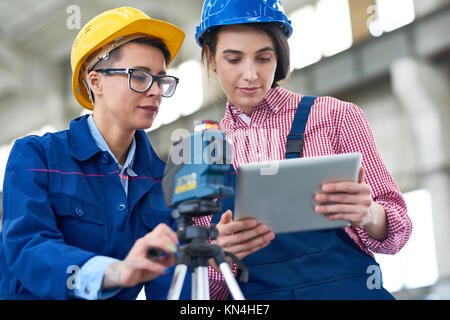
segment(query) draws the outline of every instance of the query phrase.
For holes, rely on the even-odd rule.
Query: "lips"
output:
[[[259,87],[238,87],[239,91],[243,93],[249,95],[254,94],[261,88]]]
[[[158,107],[149,105],[144,105],[146,106],[138,106],[138,108],[144,111],[148,112],[152,112],[156,113],[158,111]]]

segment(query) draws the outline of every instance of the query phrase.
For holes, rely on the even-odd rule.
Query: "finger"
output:
[[[226,224],[232,221],[232,211],[230,210],[228,210],[224,213],[223,213],[220,219],[219,224]]]
[[[228,247],[237,244],[241,243],[246,242],[251,239],[255,238],[269,231],[269,227],[265,224],[261,224],[251,229],[238,232],[236,232],[228,236],[218,238],[219,245],[224,247]]]
[[[142,250],[144,250],[145,254],[146,254],[148,249],[151,248],[158,248],[162,250],[168,254],[177,252],[177,244],[171,236],[165,233],[156,233],[150,232],[143,238],[144,240],[142,244],[143,245]]]
[[[172,253],[176,252],[176,243],[173,238],[166,234],[151,234],[153,235],[149,235],[146,239],[146,243],[148,246],[157,247],[167,252],[168,253]]]
[[[273,240],[275,236],[275,235],[272,231],[268,231],[265,233],[261,234],[256,237],[251,238],[246,241],[242,242],[230,242],[231,244],[223,246],[224,249],[231,252],[236,253],[243,251],[247,251],[250,250],[250,252],[253,248],[258,247],[263,243],[269,242]]]
[[[323,204],[325,205],[330,202],[348,204],[359,204],[363,205],[370,206],[372,200],[370,195],[353,194],[345,193],[318,193],[314,195],[314,200],[319,204]]]
[[[215,258],[212,258],[208,259],[208,262],[211,267],[218,272],[220,272],[220,270],[217,264],[214,259]]]
[[[322,185],[321,191],[323,192],[330,193],[340,193],[338,192],[354,194],[361,193],[370,193],[371,190],[369,185],[361,183],[357,183],[352,181],[342,181],[340,182],[326,183]]]
[[[161,258],[156,262],[158,262],[162,265],[166,267],[170,267],[174,265],[176,261],[176,257],[175,254],[168,254],[170,255]]]
[[[249,252],[254,252],[266,246],[274,239],[275,235],[273,232],[270,231],[257,237],[251,239],[246,242],[237,244],[233,246],[232,246],[226,251],[236,252],[234,253]]]
[[[176,233],[167,225],[163,223],[160,223],[151,231],[155,233],[156,234],[165,234],[169,236],[173,241],[173,242],[178,243],[178,237]]]
[[[149,241],[156,241],[164,239],[165,242],[172,245],[176,246],[178,242],[178,238],[175,232],[166,225],[162,223],[158,225],[153,229],[153,230],[145,235],[145,238]]]
[[[336,213],[347,214],[364,214],[368,209],[367,207],[359,205],[339,204],[333,204],[331,205],[319,205],[314,207],[316,213],[323,214],[331,214]]]
[[[364,167],[361,165],[358,178],[358,183],[362,183],[364,178]]]
[[[258,223],[255,219],[251,218],[247,218],[247,219],[236,220],[225,225],[217,225],[218,231],[219,229],[219,234],[228,235],[245,230],[247,230],[255,227],[259,224]]]
[[[242,259],[247,256],[265,247],[270,244],[271,240],[266,240],[268,241],[261,242],[251,247],[246,250],[242,250],[234,252],[235,255],[240,259]]]

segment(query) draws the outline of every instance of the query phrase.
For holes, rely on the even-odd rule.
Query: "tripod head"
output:
[[[192,242],[196,237],[206,241],[209,235],[213,240],[216,236],[217,230],[206,230],[206,228],[192,226],[192,218],[214,214],[220,212],[220,206],[216,199],[230,196],[234,194],[234,188],[225,185],[225,174],[232,172],[232,147],[226,140],[225,134],[219,130],[219,123],[207,120],[194,123],[194,133],[175,142],[166,165],[162,185],[166,206],[173,208],[172,215],[177,222],[177,233],[181,243]]]
[[[162,182],[162,187],[166,205],[172,209],[172,216],[177,222],[177,233],[180,243],[189,243],[197,239],[207,241],[208,237],[215,239],[217,231],[198,226],[192,226],[192,218],[219,213],[221,209],[217,199],[233,195],[235,189],[225,184],[225,174],[233,172],[231,163],[232,157],[232,147],[226,140],[225,134],[219,130],[219,123],[212,121],[201,121],[194,124],[194,132],[175,142],[167,161]],[[148,254],[151,259],[155,256]]]
[[[172,210],[172,216],[177,222],[177,234],[180,242],[189,244],[183,248],[184,250],[179,258],[181,262],[187,264],[191,263],[191,268],[193,269],[199,266],[208,266],[207,258],[214,258],[218,265],[226,262],[225,257],[229,257],[238,265],[239,269],[238,278],[240,282],[248,282],[248,269],[234,254],[222,250],[219,246],[208,244],[208,238],[215,240],[219,234],[215,224],[211,224],[210,228],[202,226],[192,226],[192,216],[199,216],[199,212],[210,212],[214,209],[220,210],[220,205],[211,200],[196,199],[180,204],[177,209]]]
[[[208,240],[208,237],[215,240],[218,234],[216,228],[209,228],[198,226],[193,226],[192,216],[201,216],[210,214],[213,212],[215,213],[220,211],[220,205],[213,201],[208,199],[207,200],[201,199],[195,199],[193,200],[187,201],[180,204],[172,212],[172,217],[177,221],[177,233],[180,243],[203,242]]]
[[[225,174],[232,173],[233,169],[231,164],[232,156],[232,149],[230,144],[226,141],[225,134],[219,130],[218,122],[208,121],[203,121],[195,124],[193,133],[181,139],[174,144],[166,164],[162,185],[166,205],[172,209],[172,217],[177,221],[177,235],[181,244],[173,281],[168,295],[170,299],[178,297],[181,289],[180,279],[184,277],[188,265],[190,265],[196,288],[194,298],[209,299],[208,286],[208,260],[212,258],[220,269],[234,298],[244,298],[226,260],[227,255],[239,266],[239,280],[245,283],[248,279],[248,272],[246,267],[235,255],[225,251],[217,245],[208,243],[209,239],[215,240],[219,233],[214,224],[209,227],[203,226],[193,226],[193,217],[199,217],[206,216],[220,212],[221,207],[217,199],[234,195],[234,188],[225,184]],[[150,249],[147,255],[151,258],[159,253]]]

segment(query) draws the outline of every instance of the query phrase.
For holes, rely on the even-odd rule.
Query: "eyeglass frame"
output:
[[[146,70],[139,68],[106,68],[102,69],[97,69],[92,71],[100,72],[105,75],[122,74],[128,74],[128,85],[129,89],[135,92],[140,93],[144,93],[148,91],[156,80],[160,87],[160,79],[166,77],[175,79],[175,88],[170,96],[165,95],[161,94],[161,96],[167,98],[172,97],[176,90],[177,86],[179,82],[179,78],[169,75],[155,75]],[[145,90],[141,91],[131,88],[131,74],[135,71],[145,72],[143,73],[150,75],[151,79],[150,83]]]

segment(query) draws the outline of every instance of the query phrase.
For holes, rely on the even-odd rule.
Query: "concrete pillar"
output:
[[[449,1],[447,0],[414,0],[414,5],[416,18],[426,15],[435,11],[442,7],[448,5]]]
[[[63,84],[62,67],[52,61],[42,59],[42,57],[31,53],[15,50],[14,53],[19,60],[24,62],[23,66],[14,66],[0,69],[0,77],[12,75],[15,77],[10,78],[9,85],[5,87],[5,95],[2,101],[2,116],[0,119],[0,144],[6,144],[17,138],[25,135],[32,131],[38,130],[47,125],[51,125],[58,130],[65,128],[66,124],[64,114]],[[15,82],[19,82],[17,86],[13,86]]]
[[[439,276],[442,278],[450,275],[450,253],[449,249],[450,239],[450,209],[450,200],[448,196],[450,192],[449,158],[448,145],[449,132],[447,128],[450,120],[448,107],[450,96],[448,89],[450,85],[448,78],[435,66],[430,65],[426,62],[407,57],[395,61],[390,68],[392,83],[392,90],[394,95],[404,109],[404,114],[409,120],[415,146],[415,170],[418,174],[420,187],[430,191],[432,198],[434,228],[438,261]]]

